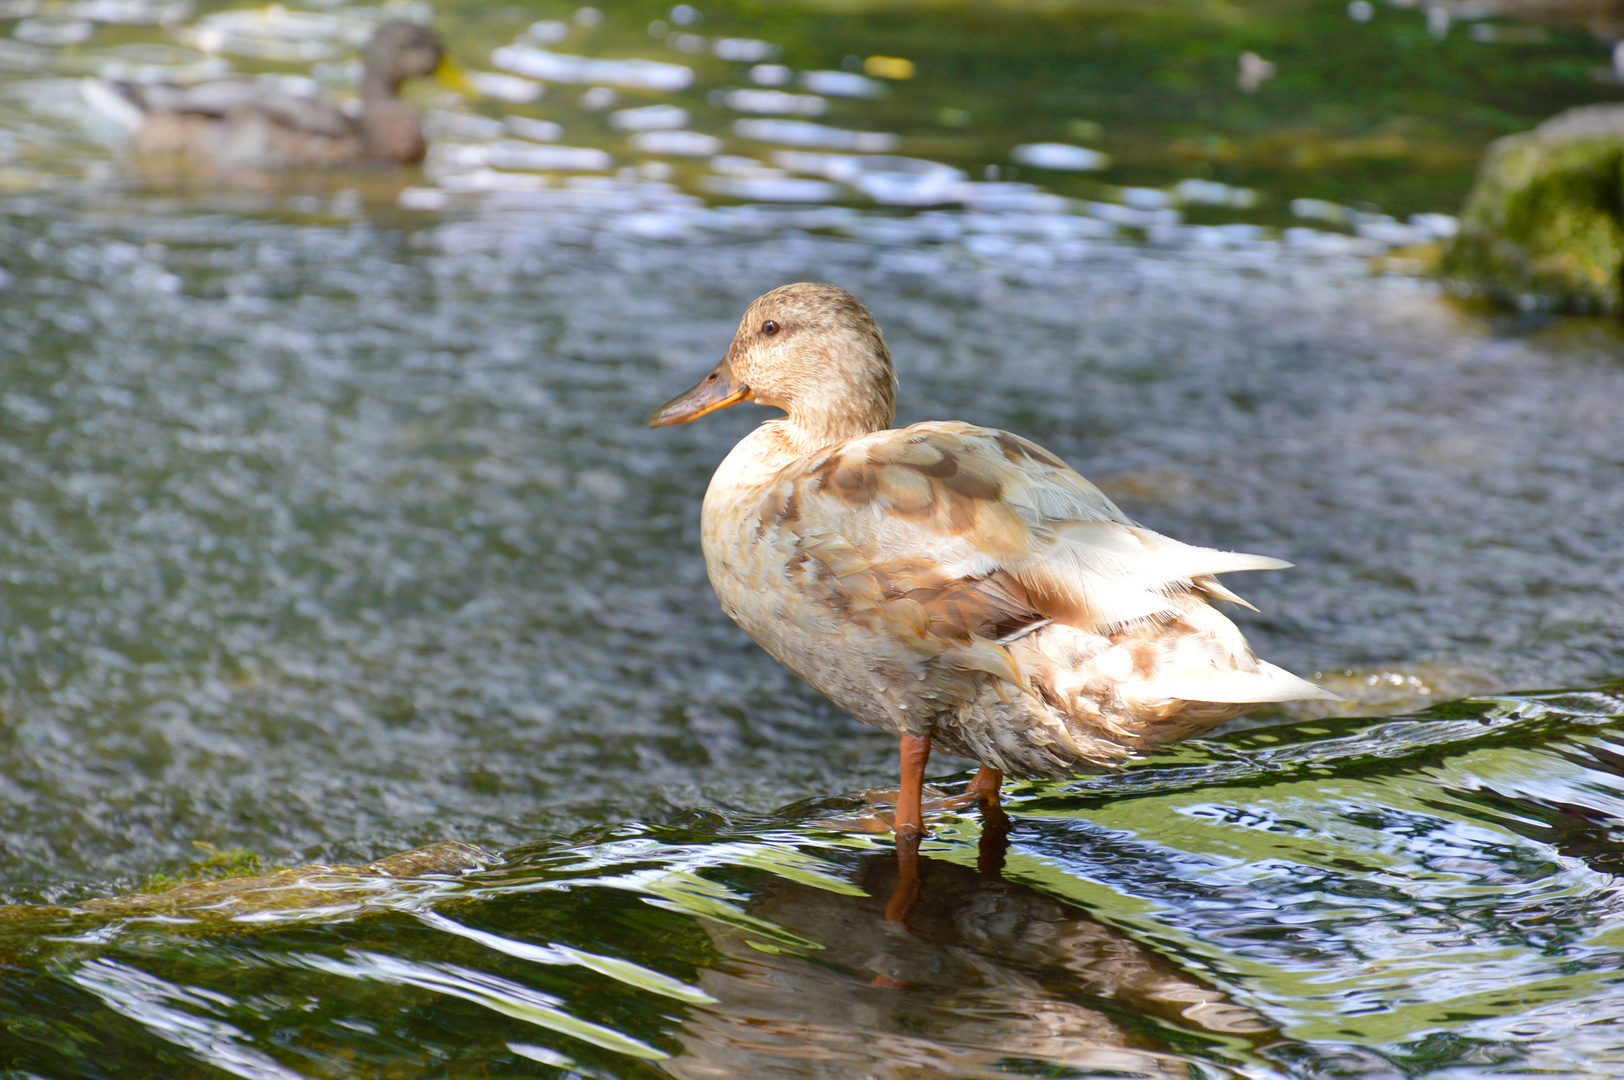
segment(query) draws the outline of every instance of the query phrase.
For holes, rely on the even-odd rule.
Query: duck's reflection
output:
[[[896,881],[885,909],[886,918],[904,930],[923,892],[920,849],[921,837],[917,832],[896,835]],[[982,806],[983,827],[978,846],[977,872],[984,877],[1000,877],[1003,870],[1011,821],[999,805],[993,802]]]
[[[1205,1048],[1203,1069],[1211,1070],[1212,1039],[1258,1046],[1279,1038],[1267,1020],[1079,909],[998,876],[1003,837],[992,833],[976,869],[927,856],[878,854],[864,861],[855,880],[867,895],[845,895],[780,879],[758,895],[749,912],[824,947],[807,952],[782,951],[735,927],[712,923],[706,928],[726,960],[700,974],[700,985],[718,1004],[691,1011],[679,1035],[686,1051],[665,1065],[672,1074],[690,1080],[742,1077],[910,1078],[1030,1075],[1033,1067],[1118,1076],[1189,1077],[1193,1063],[1170,1048],[1193,1037]]]

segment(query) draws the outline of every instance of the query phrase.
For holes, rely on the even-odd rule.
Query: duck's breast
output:
[[[922,696],[929,694],[929,652],[910,647],[903,639],[906,631],[883,618],[874,579],[855,581],[866,566],[866,557],[835,533],[816,491],[814,468],[827,454],[785,458],[769,433],[742,441],[719,468],[707,492],[703,513],[703,546],[710,580],[725,612],[776,660],[862,721],[894,732],[923,733],[933,710],[922,707]],[[849,548],[847,565],[841,563],[840,547]],[[965,700],[973,693],[966,684],[958,694]]]

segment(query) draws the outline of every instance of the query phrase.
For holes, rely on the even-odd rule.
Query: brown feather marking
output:
[[[1066,625],[1088,630],[1098,630],[1100,620],[1087,604],[1062,584],[1054,580],[1047,575],[1028,573],[1021,579],[1028,592],[1033,608],[1044,616]]]
[[[770,491],[763,499],[755,530],[756,539],[763,538],[770,523],[781,522],[787,501],[781,486]]]
[[[954,477],[960,470],[959,456],[953,452],[941,452],[939,458],[934,461],[917,460],[915,455],[898,455],[895,463],[909,468],[931,479],[944,480]]]
[[[904,631],[920,643],[932,633],[932,624],[928,613],[924,606],[911,599],[899,599],[882,602],[879,610],[891,631]]]
[[[777,523],[783,527],[791,527],[800,520],[801,510],[801,495],[798,487],[792,487],[783,501],[782,507],[777,516]]]
[[[996,642],[1049,619],[1087,627],[1096,623],[1063,582],[1020,578],[1005,569],[975,579],[947,578],[940,564],[917,558],[875,564],[875,553],[836,534],[802,539],[801,545],[833,611],[848,622],[903,635],[913,647],[938,655],[986,642]],[[831,453],[813,469],[813,490],[834,497],[852,511],[869,508],[877,501],[890,512],[942,534],[971,538],[978,549],[1007,566],[1027,560],[1032,548],[1031,528],[1003,498],[1010,470],[997,456],[989,460],[964,439],[940,431],[931,438],[881,444],[856,462],[851,454]],[[1011,437],[1023,460],[1041,460]],[[774,513],[787,515],[791,508],[788,501],[770,506]]]
[[[963,646],[976,637],[996,641],[1024,627],[1046,619],[1030,603],[1025,588],[1008,573],[999,572],[976,579],[945,579],[937,568],[922,568],[906,564],[883,564],[875,569],[888,583],[901,586],[907,599],[919,605],[928,617],[931,636]]]
[[[837,577],[827,564],[814,557],[807,562],[807,568],[813,581],[821,588],[815,595],[830,608],[836,617],[845,620],[851,619],[854,611],[853,599],[848,589],[846,582]]]
[[[934,565],[922,565],[910,562],[894,561],[876,565],[876,572],[883,576],[885,595],[889,598],[899,598],[913,593],[917,590],[935,588],[942,576]]]
[[[809,467],[807,471],[808,482],[810,482],[814,491],[824,491],[830,486],[832,475],[842,464],[842,455],[837,452],[830,454]]]
[[[911,439],[899,445],[894,443],[878,445],[868,456],[869,463],[876,465],[894,464],[926,468],[936,466],[953,452],[949,449],[929,441]]]
[[[936,495],[930,482],[913,470],[887,465],[876,470],[878,495],[897,513],[911,517],[931,513],[936,501]]]
[[[863,508],[873,500],[877,483],[876,471],[865,463],[848,464],[842,455],[831,455],[814,475],[817,486],[816,490],[828,492],[853,509]]]
[[[1033,689],[1042,701],[1058,712],[1065,714],[1069,712],[1066,705],[1053,688],[1045,680],[1035,675],[1030,678],[1030,683]]]
[[[950,491],[966,500],[990,502],[999,502],[1002,497],[1002,484],[997,475],[982,471],[982,462],[967,461],[969,468],[960,468],[960,460],[954,455],[948,455],[943,461],[953,463],[953,470],[940,475],[942,484]],[[933,476],[939,474],[926,473]]]
[[[1153,676],[1157,666],[1161,651],[1153,641],[1141,641],[1134,644],[1130,649],[1135,671],[1142,677],[1147,679]]]
[[[817,537],[806,537],[801,540],[800,548],[810,557],[825,566],[835,578],[844,579],[871,569],[871,561],[846,539],[837,535],[824,535]]]
[[[954,500],[948,503],[949,531],[956,535],[964,535],[976,531],[980,516],[977,504],[966,500]]]
[[[1070,468],[1066,463],[1035,444],[1003,432],[999,432],[993,435],[995,441],[1010,462],[1019,465],[1023,461],[1033,461],[1057,468]]]
[[[877,482],[877,477],[874,471],[858,466],[845,466],[836,470],[831,477],[831,486],[835,494],[849,506],[856,508],[868,505],[873,499]]]

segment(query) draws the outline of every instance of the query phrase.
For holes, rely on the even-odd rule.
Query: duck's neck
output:
[[[889,400],[876,400],[864,409],[854,410],[837,401],[835,408],[815,409],[793,406],[787,408],[788,415],[777,423],[782,424],[780,438],[788,445],[794,446],[800,456],[804,456],[826,447],[890,427],[894,413]]]
[[[359,93],[363,102],[384,100],[398,98],[403,79],[393,76],[380,65],[368,64],[363,72]]]

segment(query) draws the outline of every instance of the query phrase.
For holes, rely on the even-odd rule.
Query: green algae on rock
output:
[[[1624,166],[1624,105],[1597,105],[1568,110],[1528,132],[1502,138],[1491,145],[1462,215],[1460,232],[1444,256],[1440,272],[1455,286],[1503,304],[1615,315],[1624,313],[1624,211],[1621,207],[1621,170]]]
[[[83,901],[70,905],[0,905],[0,926],[37,919],[60,920],[79,917],[195,921],[285,922],[309,917],[344,918],[383,908],[415,907],[416,902],[442,898],[446,884],[471,871],[499,864],[503,859],[468,843],[444,841],[382,858],[363,866],[318,864],[261,872],[258,859],[224,864],[225,877],[186,881],[169,887],[158,881],[152,891]],[[232,874],[234,867],[248,870]]]

